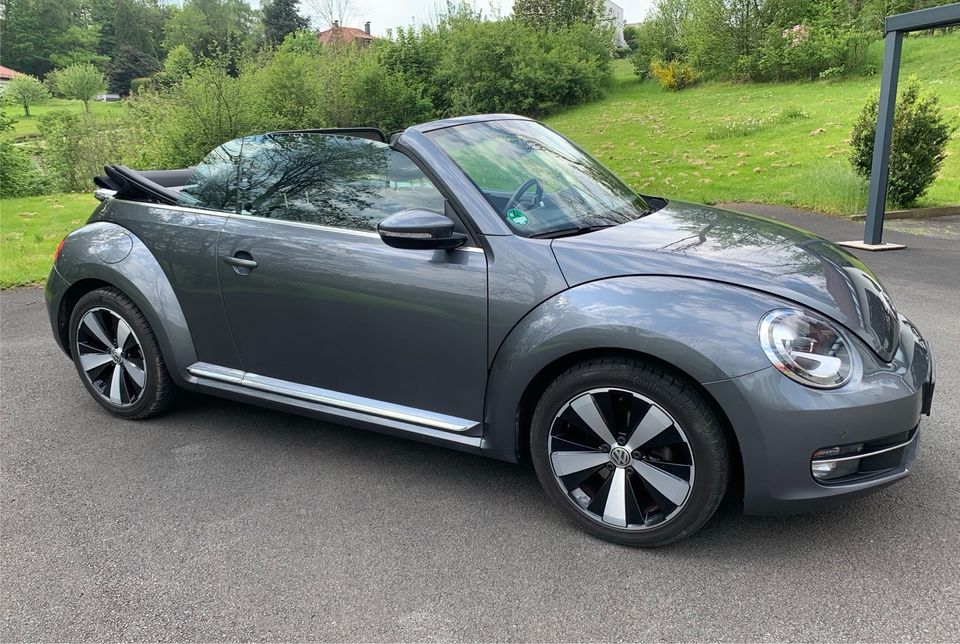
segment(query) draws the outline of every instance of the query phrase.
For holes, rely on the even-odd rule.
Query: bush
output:
[[[94,176],[102,173],[103,166],[109,163],[127,163],[128,155],[124,154],[125,144],[129,143],[114,123],[108,125],[87,114],[80,114],[64,110],[55,110],[41,117],[39,121],[39,129],[42,136],[41,160],[54,191],[73,192],[92,189]]]
[[[516,20],[476,22],[462,25],[450,32],[437,73],[438,82],[449,89],[451,102],[448,113],[514,112],[534,116],[541,115],[559,107],[585,102],[600,97],[611,72],[611,41],[584,24],[543,33]]]
[[[32,156],[24,146],[15,146],[5,141],[0,141],[0,198],[30,196],[45,193],[49,188],[47,178],[36,165]],[[0,112],[0,132],[12,131],[12,120]]]
[[[140,78],[133,78],[130,82],[130,93],[135,95],[153,88],[153,79],[150,77],[142,77]]]
[[[48,193],[50,186],[47,178],[36,165],[32,156],[23,148],[4,142],[0,142],[0,198],[28,196]]]
[[[642,79],[647,78],[650,74],[651,63],[655,60],[670,60],[681,57],[684,53],[674,26],[663,16],[658,16],[642,23],[634,29],[633,38],[631,60],[636,74]]]
[[[911,77],[900,92],[896,105],[889,161],[888,201],[896,206],[907,206],[916,201],[934,181],[946,154],[946,145],[956,127],[944,119],[937,97],[923,93],[919,82],[915,77]],[[854,125],[851,140],[852,150],[850,160],[857,173],[868,180],[871,172],[878,111],[878,97],[875,93],[867,101]]]
[[[667,63],[656,60],[652,61],[650,67],[650,72],[660,83],[663,88],[669,91],[678,91],[695,83],[698,78],[698,74],[689,66],[675,59]]]
[[[758,53],[756,66],[751,75],[752,80],[778,81],[802,79],[813,80],[819,77],[826,78],[853,73],[862,70],[867,43],[866,35],[854,30],[836,26],[815,23],[811,25],[800,24],[781,30],[777,27],[769,29]]]

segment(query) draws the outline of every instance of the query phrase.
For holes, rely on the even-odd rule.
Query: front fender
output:
[[[181,385],[185,384],[186,367],[197,361],[197,354],[183,311],[171,285],[157,260],[144,243],[128,230],[114,223],[100,221],[85,225],[67,236],[55,266],[55,272],[66,282],[59,288],[48,285],[47,296],[51,315],[60,315],[62,299],[70,286],[82,280],[94,279],[111,284],[126,294],[143,313],[155,334],[172,377]]]
[[[520,455],[518,413],[523,393],[536,376],[556,361],[581,351],[621,350],[645,353],[677,368],[701,384],[729,379],[771,366],[757,339],[757,326],[764,313],[785,303],[773,296],[719,282],[678,277],[640,276],[605,279],[577,286],[555,296],[536,307],[515,326],[500,347],[492,365],[485,402],[486,431],[482,447],[490,456],[516,462]]]

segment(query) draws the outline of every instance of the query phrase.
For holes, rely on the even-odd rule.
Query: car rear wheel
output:
[[[664,545],[691,535],[714,514],[726,491],[729,475],[729,450],[721,423],[709,405],[690,383],[671,372],[641,360],[609,358],[579,363],[560,375],[546,390],[533,415],[530,435],[532,459],[539,479],[550,498],[583,529],[600,538],[627,545],[649,547]]]
[[[71,315],[70,326],[70,346],[75,365],[82,382],[97,402],[117,416],[129,419],[141,419],[158,413],[169,407],[175,393],[175,387],[166,368],[154,334],[141,312],[131,300],[119,290],[112,288],[101,288],[88,293],[79,300]]]

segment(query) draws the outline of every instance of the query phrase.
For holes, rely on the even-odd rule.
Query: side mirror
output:
[[[378,225],[378,231],[381,238],[388,246],[404,249],[430,250],[437,249],[454,249],[464,244],[467,239],[466,235],[454,231],[454,222],[444,215],[424,209],[407,209],[394,214],[382,220]]]

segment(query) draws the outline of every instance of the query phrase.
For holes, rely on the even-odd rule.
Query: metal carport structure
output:
[[[883,250],[903,247],[895,244],[883,244],[882,238],[889,171],[888,165],[894,118],[903,37],[906,33],[945,27],[960,24],[960,2],[886,17],[884,24],[885,38],[878,116],[869,187],[865,229],[862,242],[845,242],[844,245],[870,250]]]

